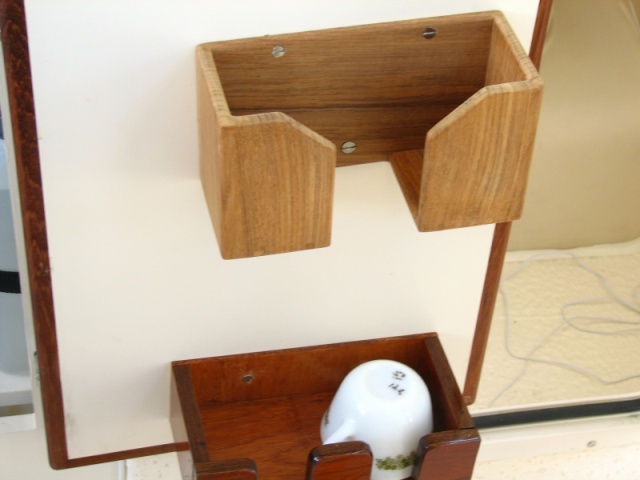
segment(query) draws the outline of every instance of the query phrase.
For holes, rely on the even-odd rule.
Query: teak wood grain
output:
[[[520,217],[537,122],[542,82],[501,13],[487,12],[202,44],[198,48],[201,175],[222,257],[237,258],[326,246],[330,243],[333,173],[335,165],[391,160],[420,232],[508,221]],[[343,153],[340,147],[346,141],[356,142],[355,153]],[[422,34],[428,26],[438,33],[428,40]],[[282,56],[271,55],[274,47],[285,50]]]
[[[200,47],[209,52],[214,59],[226,99],[232,114],[238,116],[268,112],[283,112],[339,146],[350,139],[358,144],[354,154],[338,154],[338,165],[383,160],[393,152],[422,147],[427,130],[434,125],[483,86],[492,30],[492,14],[471,14],[333,29],[206,44]],[[436,28],[439,32],[435,39],[427,40],[421,35],[426,27]],[[281,58],[271,56],[272,46],[282,46],[287,50]]]
[[[200,169],[206,198],[222,256],[227,259],[265,255],[327,246],[330,242],[335,164],[335,146],[325,139],[282,113],[268,113],[236,117],[230,115],[216,73],[216,67],[210,54],[200,48],[198,55],[199,63],[198,80],[200,147],[201,156]]]
[[[173,427],[177,439],[185,440],[185,432],[191,447],[192,464],[188,460],[181,463],[184,475],[189,475],[194,467],[200,480],[199,471],[242,459],[254,462],[256,471],[244,463],[242,476],[254,471],[261,479],[322,480],[339,478],[368,479],[373,457],[365,445],[354,442],[321,446],[319,423],[341,381],[348,372],[361,363],[380,358],[393,359],[413,367],[423,378],[430,389],[434,414],[434,432],[425,436],[418,466],[438,471],[446,471],[435,459],[440,458],[435,449],[456,453],[457,444],[465,445],[474,438],[480,442],[437,336],[433,333],[409,336],[185,361],[172,363],[174,376],[172,409]],[[467,474],[470,478],[476,451],[463,446],[460,450]]]
[[[497,16],[494,20],[483,87],[427,133],[424,148],[391,154],[391,161],[419,230],[425,232],[476,225],[507,222],[519,218],[522,212],[527,181],[541,101],[542,82],[532,63],[528,59],[502,17]]]

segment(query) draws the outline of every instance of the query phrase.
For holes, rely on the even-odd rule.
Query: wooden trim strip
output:
[[[433,401],[446,403],[439,408],[441,418],[439,421],[446,430],[454,430],[474,428],[474,423],[467,409],[443,348],[437,336],[425,338],[423,343],[424,347],[423,354],[428,360],[425,365],[426,370],[428,371],[433,383],[429,385]]]
[[[140,448],[109,453],[68,459],[60,469],[72,468],[93,465],[101,463],[107,463],[125,460],[134,458],[162,454],[185,450],[189,449],[187,443],[171,443],[166,444]]]
[[[55,470],[175,451],[184,446],[177,444],[168,444],[100,455],[71,459],[68,455],[64,410],[53,299],[43,194],[29,52],[24,0],[0,0],[0,26],[7,84],[21,206],[36,344],[45,427],[50,463]]]
[[[508,243],[511,226],[511,222],[496,224],[493,239],[477,321],[463,393],[463,399],[467,405],[472,404],[476,397],[483,363],[499,286],[502,269]]]
[[[175,386],[179,404],[173,407],[180,410],[189,448],[193,457],[194,463],[204,463],[211,461],[205,435],[202,427],[202,423],[195,393],[193,389],[193,385],[189,368],[187,365],[173,364],[172,369],[173,380]]]
[[[547,31],[550,18],[553,0],[540,0],[537,14],[536,23],[534,29],[533,37],[529,55],[532,62],[539,71]]]
[[[313,449],[309,454],[307,465],[307,472],[304,480],[333,480],[338,479],[361,480],[369,480],[371,477],[371,472],[373,464],[373,455],[367,443],[356,441],[347,442],[322,445]]]
[[[67,450],[58,353],[53,304],[46,229],[33,94],[32,89],[25,10],[23,0],[0,0],[0,24],[14,145],[27,260],[39,371],[42,379],[41,390],[50,462],[54,468],[62,468],[67,460]]]
[[[463,398],[468,405],[474,402],[477,394],[491,323],[497,297],[504,259],[506,253],[511,227],[511,222],[496,224],[478,316],[463,393]],[[529,56],[536,68],[540,68],[545,36],[547,31],[553,0],[541,0],[539,4],[532,42],[530,49]]]

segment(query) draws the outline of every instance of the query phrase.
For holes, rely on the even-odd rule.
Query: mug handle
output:
[[[333,434],[328,437],[322,444],[329,444],[342,442],[347,441],[351,441],[355,439],[351,438],[355,432],[356,423],[354,419],[349,418],[344,421]]]

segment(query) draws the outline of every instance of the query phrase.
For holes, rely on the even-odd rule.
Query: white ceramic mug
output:
[[[360,365],[354,369],[345,377],[321,423],[321,437],[324,444],[358,440],[365,442],[370,446],[374,457],[371,479],[376,480],[400,480],[410,476],[417,459],[417,450],[419,439],[433,430],[433,418],[431,400],[427,386],[417,372],[402,363],[390,360],[374,360]]]

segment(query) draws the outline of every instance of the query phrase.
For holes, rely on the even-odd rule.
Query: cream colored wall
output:
[[[513,225],[510,249],[567,248],[597,244],[622,242],[640,237],[640,27],[638,22],[640,0],[555,0],[541,68],[545,84],[545,94],[523,217]]]

